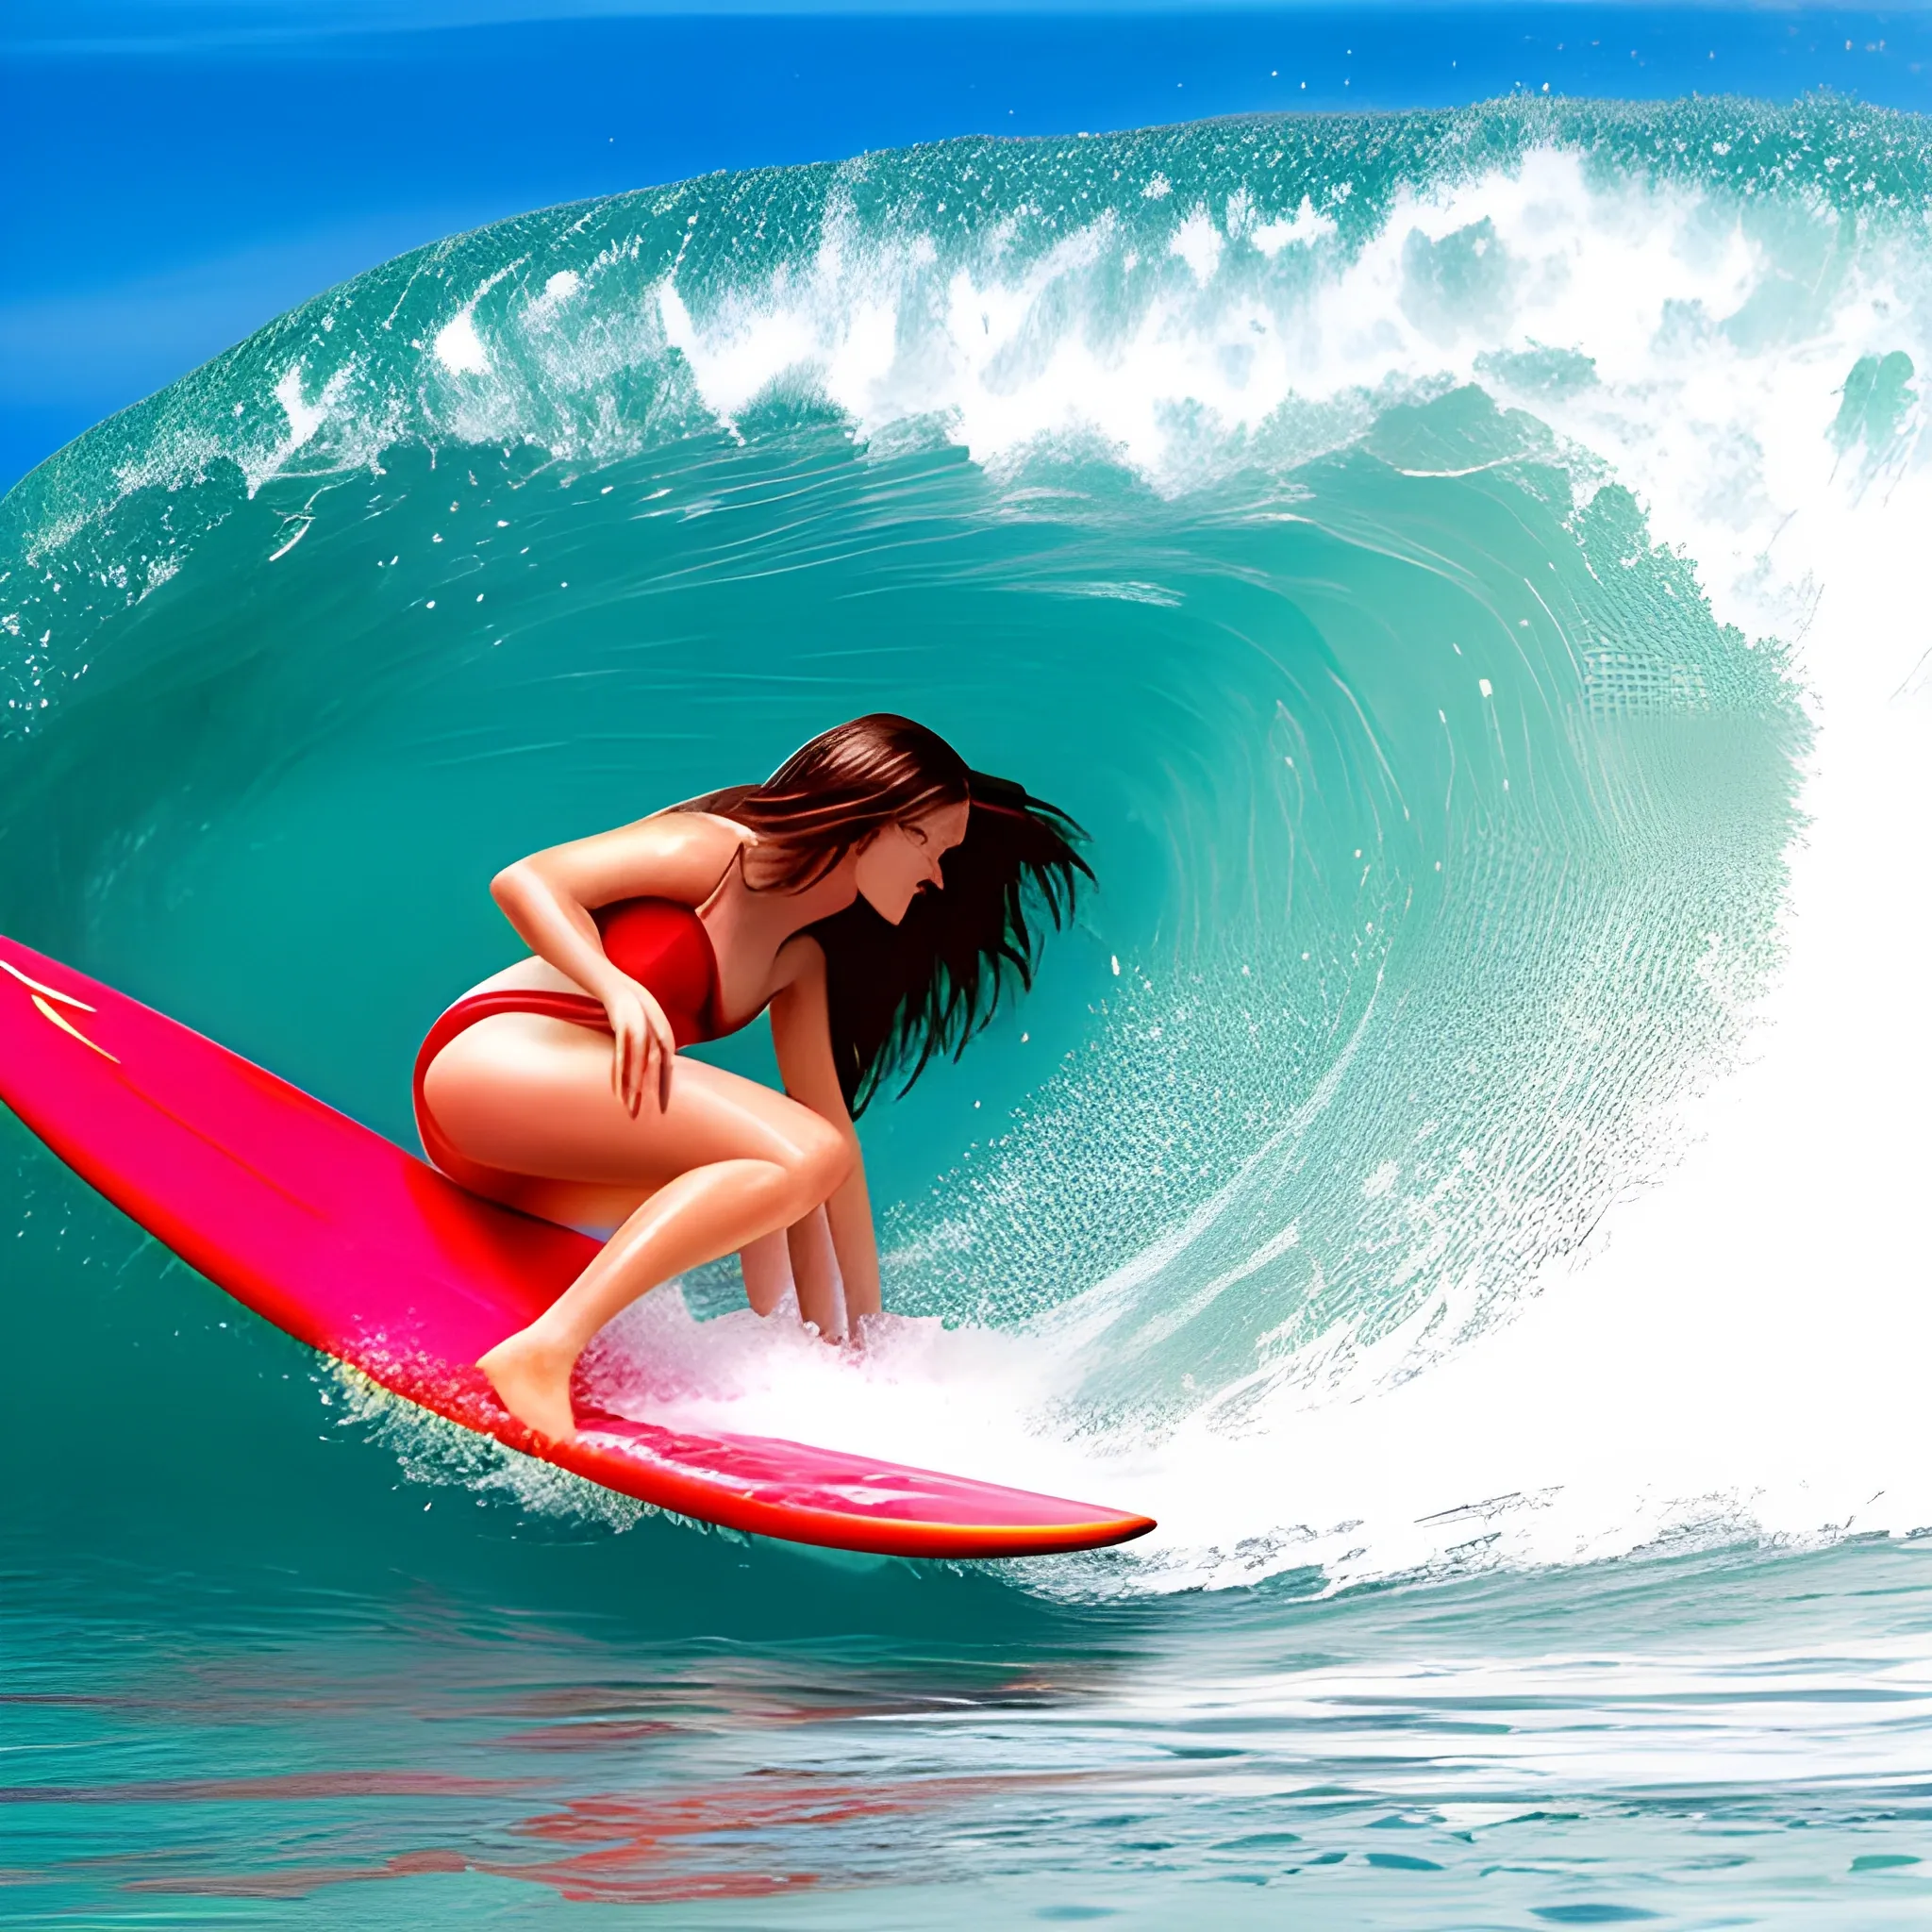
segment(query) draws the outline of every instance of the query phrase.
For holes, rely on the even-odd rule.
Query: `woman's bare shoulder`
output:
[[[739,846],[757,845],[759,836],[750,827],[720,815],[673,807],[665,808],[636,824],[642,825],[662,825],[669,829],[697,836],[700,831],[716,841],[719,849],[728,855]]]
[[[777,991],[808,984],[823,984],[825,971],[825,956],[820,941],[808,933],[797,933],[781,944],[774,960],[774,986]]]
[[[673,808],[549,849],[525,861],[572,893],[583,905],[593,908],[627,897],[657,895],[698,905],[710,894],[739,854],[756,837],[746,828],[710,813],[679,811]]]

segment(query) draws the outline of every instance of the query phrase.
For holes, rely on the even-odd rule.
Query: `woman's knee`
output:
[[[826,1201],[852,1174],[855,1157],[849,1139],[817,1115],[800,1108],[806,1119],[796,1124],[793,1135],[794,1156],[788,1167],[797,1192],[798,1215],[808,1213]]]

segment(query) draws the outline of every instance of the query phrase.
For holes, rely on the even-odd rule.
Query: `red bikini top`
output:
[[[719,972],[709,936],[694,909],[675,902],[651,896],[614,902],[592,912],[607,956],[619,970],[652,992],[670,1022],[678,1048],[721,1037],[719,1009]]]

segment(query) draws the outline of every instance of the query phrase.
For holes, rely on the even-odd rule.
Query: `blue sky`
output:
[[[9,152],[0,206],[0,486],[103,416],[149,392],[316,291],[419,242],[527,208],[725,168],[811,160],[967,133],[1053,134],[1247,112],[1450,105],[1524,89],[1652,96],[1722,90],[1786,98],[1819,85],[1915,110],[1932,105],[1932,14],[1597,5],[1296,7],[1063,4],[1052,14],[990,0],[947,5],[717,6],[702,15],[623,0],[10,0],[0,33]]]

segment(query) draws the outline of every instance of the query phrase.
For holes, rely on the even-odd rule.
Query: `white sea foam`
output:
[[[433,340],[434,352],[443,366],[453,374],[488,375],[491,368],[489,357],[475,329],[474,304],[463,308],[437,333]]]
[[[1078,1487],[1094,1474],[1092,1458],[1052,1429],[1065,1365],[1026,1338],[983,1329],[946,1329],[938,1320],[887,1317],[870,1327],[864,1352],[830,1347],[799,1324],[790,1304],[768,1321],[743,1310],[699,1324],[675,1290],[637,1303],[605,1331],[590,1371],[597,1398],[617,1411],[685,1430],[753,1433],[870,1454],[924,1467],[969,1472],[984,1480],[1101,1502]]]
[[[1706,571],[1756,569],[1789,491],[1772,492],[1755,426],[1769,412],[1827,425],[1853,356],[1896,345],[1911,313],[1906,293],[1868,268],[1808,294],[1791,290],[1796,269],[1732,211],[1690,188],[1588,182],[1576,155],[1544,148],[1517,168],[1429,193],[1403,193],[1377,237],[1350,258],[1334,242],[1335,223],[1305,202],[1291,215],[1259,219],[1243,192],[1215,214],[1201,203],[1175,226],[1169,250],[1185,271],[1126,317],[1104,317],[1091,279],[1129,246],[1116,217],[1106,212],[1017,270],[992,242],[978,268],[953,268],[935,300],[935,249],[925,238],[861,236],[835,207],[815,260],[729,297],[697,322],[674,277],[659,291],[666,337],[687,360],[704,402],[727,422],[781,377],[808,378],[870,436],[907,415],[945,419],[976,459],[994,462],[1044,437],[1090,435],[1170,489],[1197,478],[1198,426],[1177,441],[1174,423],[1208,421],[1233,461],[1288,402],[1322,403],[1478,379],[1532,408],[1643,489],[1662,519],[1715,540]],[[1476,358],[1553,347],[1592,358],[1597,380],[1566,396],[1518,391]],[[1750,347],[1720,325],[1752,313],[1775,340]],[[1803,610],[1774,599],[1754,621]],[[1797,460],[1808,465],[1824,445],[1812,439]],[[1819,308],[1815,322],[1772,310]]]
[[[1305,195],[1293,216],[1257,223],[1247,228],[1247,237],[1257,249],[1271,258],[1290,245],[1312,246],[1338,234],[1337,225],[1332,218],[1316,210]]]
[[[274,395],[286,420],[286,433],[275,439],[268,448],[243,459],[243,468],[251,491],[280,471],[323,430],[337,410],[349,385],[350,370],[346,367],[334,370],[320,383],[318,394],[310,398],[303,364],[291,363],[275,386]]]

